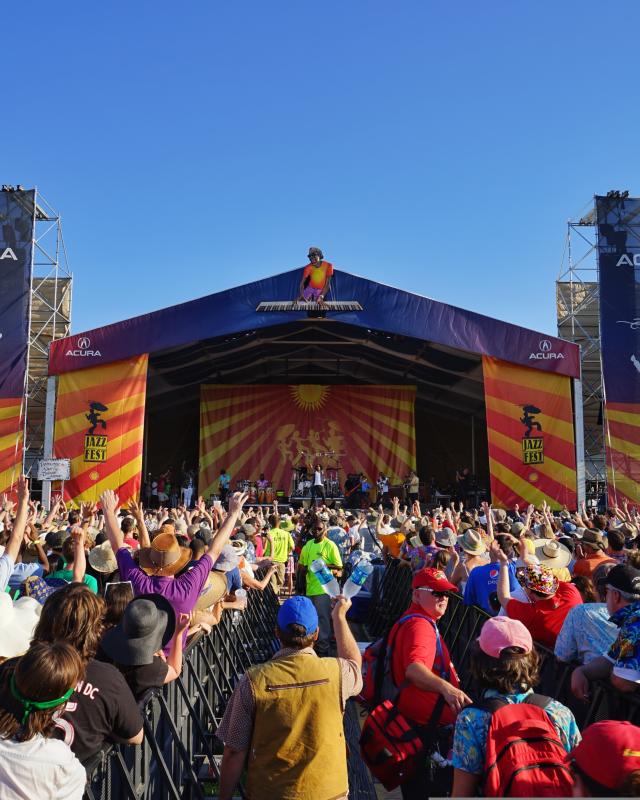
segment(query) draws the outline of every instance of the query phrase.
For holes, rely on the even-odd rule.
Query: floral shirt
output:
[[[481,774],[484,770],[487,737],[492,713],[473,707],[469,707],[462,710],[457,717],[454,734],[452,763],[455,768],[474,774]],[[582,739],[575,719],[571,711],[559,702],[551,700],[545,709],[553,724],[566,751],[570,752]],[[502,695],[494,690],[490,689],[485,691],[483,698],[498,697],[510,703],[522,703],[532,690],[520,694]]]
[[[434,545],[425,546],[421,544],[417,547],[413,546],[406,540],[401,549],[401,557],[410,560],[412,572],[415,572],[431,565],[432,560],[435,554],[439,552],[439,548]]]
[[[606,656],[614,663],[613,674],[620,678],[640,684],[640,602],[634,602],[620,609],[611,616],[611,621],[620,628],[618,635]]]
[[[618,632],[615,625],[610,621],[608,611],[605,603],[583,603],[572,608],[565,619],[555,644],[555,655],[560,661],[567,662],[577,661],[581,664],[585,664],[594,659],[607,653],[616,638]]]

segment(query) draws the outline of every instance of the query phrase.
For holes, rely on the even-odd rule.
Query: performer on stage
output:
[[[376,505],[387,505],[389,498],[389,479],[384,473],[380,473],[376,482],[377,490]]]
[[[311,489],[311,498],[317,501],[319,497],[324,502],[325,500],[324,475],[322,467],[319,463],[315,465],[313,477],[313,483]]]
[[[260,473],[260,477],[258,481],[257,482],[257,488],[260,492],[260,490],[265,490],[270,484],[268,480],[265,477],[264,473]]]
[[[322,304],[330,288],[331,278],[333,274],[333,265],[323,260],[324,257],[322,251],[316,247],[310,247],[308,255],[310,263],[304,268],[300,288],[299,300],[312,301],[316,301],[320,304]]]
[[[227,473],[226,468],[221,468],[218,480],[218,493],[220,497],[221,502],[225,502],[229,491],[231,478],[229,474]]]
[[[188,510],[191,506],[195,485],[194,476],[193,472],[189,470],[185,470],[183,474],[181,490],[181,497],[182,503]]]
[[[405,489],[407,498],[407,502],[411,504],[419,499],[419,479],[415,471],[411,470],[405,480]]]

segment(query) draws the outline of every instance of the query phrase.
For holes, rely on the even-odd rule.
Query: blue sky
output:
[[[548,333],[555,333],[554,285],[562,257],[567,219],[579,213],[594,195],[615,187],[637,193],[637,84],[630,45],[640,22],[639,4],[619,1],[614,15],[597,2],[510,1],[439,3],[417,0],[392,3],[375,0],[236,2],[197,0],[181,3],[115,1],[107,3],[12,4],[2,10],[5,48],[1,182],[36,186],[61,214],[74,280],[73,331],[81,331],[302,265],[309,245],[319,245],[337,267]]]

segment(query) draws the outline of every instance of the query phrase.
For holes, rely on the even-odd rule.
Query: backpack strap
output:
[[[492,697],[490,698],[484,698],[474,703],[469,707],[477,708],[483,711],[493,714],[503,707],[509,705],[508,702],[498,697]]]
[[[545,711],[550,702],[551,702],[552,698],[540,694],[532,693],[524,700],[524,704],[525,703],[538,707]]]
[[[376,705],[380,702],[385,673],[391,674],[391,660],[392,652],[391,647],[397,635],[400,626],[406,621],[414,617],[423,616],[419,614],[407,614],[396,621],[390,630],[388,631],[383,640],[379,651],[375,669],[374,688],[374,701]],[[396,699],[401,690],[407,686],[410,682],[405,679],[398,687],[394,700]]]

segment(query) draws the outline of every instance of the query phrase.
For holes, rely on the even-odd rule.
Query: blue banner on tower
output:
[[[600,288],[600,318],[601,352],[605,402],[605,437],[607,456],[609,503],[619,505],[626,500],[636,503],[640,502],[640,223],[640,198],[621,197],[617,192],[604,197],[596,197],[597,225],[597,242]]]
[[[29,332],[29,313],[35,191],[0,192],[0,398],[21,398],[24,392]]]

